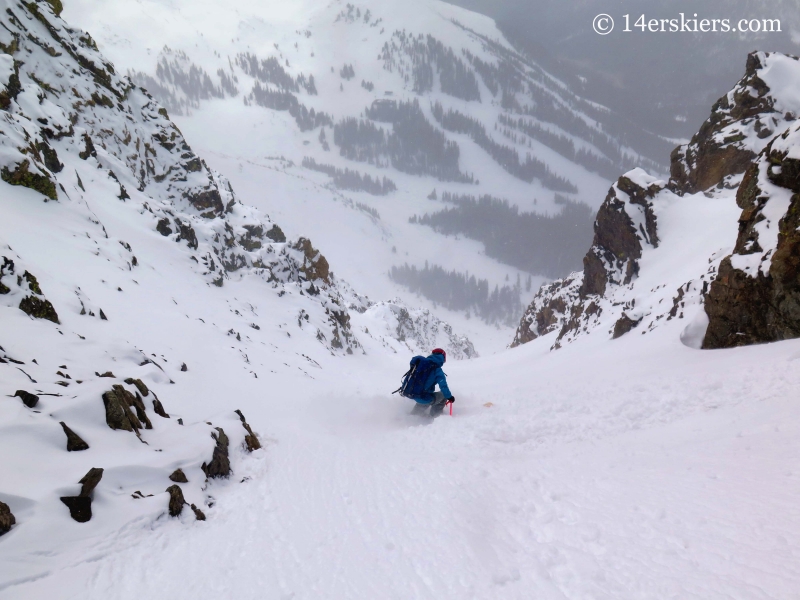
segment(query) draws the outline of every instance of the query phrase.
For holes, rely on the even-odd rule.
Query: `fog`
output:
[[[575,2],[550,2],[543,0],[448,0],[453,3],[494,18],[506,36],[519,47],[523,48],[541,64],[568,82],[574,91],[617,110],[651,131],[672,138],[689,138],[707,117],[712,103],[734,85],[743,73],[747,53],[754,50],[778,51],[800,54],[800,14],[797,1],[740,0],[732,2],[701,0],[582,0]],[[634,25],[643,13],[647,19],[679,19],[681,11],[689,19],[729,19],[733,28],[739,19],[781,19],[781,33],[732,33],[643,32]],[[605,12],[615,20],[615,29],[607,35],[597,35],[592,26],[594,16]],[[624,14],[630,14],[630,32],[625,32]]]

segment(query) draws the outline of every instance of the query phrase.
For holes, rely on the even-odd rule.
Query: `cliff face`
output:
[[[624,175],[611,189],[596,217],[594,243],[585,257],[583,271],[541,288],[521,320],[512,347],[558,330],[553,349],[604,325],[608,336],[616,339],[638,328],[644,334],[673,319],[690,318],[692,312],[699,312],[680,334],[686,343],[697,347],[718,348],[800,337],[800,283],[798,279],[800,207],[800,135],[796,117],[800,109],[800,62],[796,57],[756,52],[748,57],[745,77],[713,107],[711,116],[688,144],[673,151],[670,183],[658,182],[639,169]],[[734,232],[737,221],[731,217],[739,208],[738,235]],[[662,231],[662,215],[670,225]],[[662,292],[667,289],[675,290],[671,298]],[[642,262],[647,262],[648,273],[642,273]]]
[[[671,155],[671,188],[680,194],[693,194],[717,186],[735,188],[738,184],[737,176],[745,172],[755,158],[775,135],[781,133],[797,118],[800,101],[791,90],[784,89],[784,83],[793,76],[796,66],[791,64],[792,57],[755,51],[748,56],[745,75],[732,90],[722,97],[713,105],[711,114],[688,144],[676,148]]]
[[[638,277],[642,255],[645,249],[659,247],[658,222],[655,203],[660,193],[673,194],[665,189],[666,183],[650,176],[641,169],[635,169],[621,177],[610,189],[596,217],[593,243],[583,260],[584,271],[542,287],[527,310],[516,333],[512,346],[517,346],[556,330],[560,331],[555,342],[556,347],[590,329],[609,308],[604,305],[603,299],[615,296],[620,288],[627,288]],[[618,319],[631,320],[624,313]]]
[[[704,348],[731,347],[800,337],[800,187],[800,126],[795,126],[771,141],[749,168],[736,196],[737,205],[742,209],[734,252],[722,261],[718,277],[711,285],[705,305],[710,322],[703,343]]]

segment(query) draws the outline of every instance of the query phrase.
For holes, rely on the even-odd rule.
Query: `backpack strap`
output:
[[[391,394],[393,395],[403,390],[409,377],[416,369],[416,364],[403,375],[403,382],[401,386],[396,390]]]

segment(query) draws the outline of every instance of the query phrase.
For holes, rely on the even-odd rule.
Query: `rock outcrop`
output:
[[[65,434],[67,437],[67,450],[68,452],[89,450],[89,445],[84,440],[65,424],[62,420],[60,424],[63,429]]]
[[[639,275],[640,261],[644,248],[657,248],[660,243],[655,205],[657,196],[666,189],[666,183],[651,176],[640,169],[634,169],[621,177],[610,189],[598,213],[594,226],[593,244],[584,258],[582,272],[543,286],[539,291],[521,319],[511,346],[515,347],[554,331],[559,331],[553,348],[560,347],[561,343],[589,330],[604,310],[602,299],[610,297],[616,291],[629,285]],[[621,336],[631,330],[621,325],[617,332]]]
[[[800,337],[800,217],[800,126],[795,125],[771,141],[749,168],[737,193],[737,204],[742,210],[734,252],[722,261],[717,278],[712,282],[705,304],[709,323],[703,343],[703,348],[725,348]]]
[[[593,245],[584,260],[583,272],[542,287],[520,322],[512,347],[558,330],[553,349],[605,323],[611,338],[619,338],[636,330],[646,334],[661,323],[684,318],[686,306],[703,306],[709,320],[707,329],[699,321],[680,335],[688,345],[706,348],[721,348],[800,337],[800,154],[799,97],[791,91],[800,85],[800,58],[774,53],[755,52],[748,56],[746,74],[734,88],[714,105],[711,116],[689,143],[672,154],[671,181],[666,185],[637,170],[622,177],[612,188],[597,215]],[[741,210],[733,253],[710,249],[705,265],[700,260],[688,279],[670,284],[677,291],[670,298],[660,291],[666,282],[650,283],[647,290],[635,290],[643,253],[654,251],[660,246],[659,209],[685,200],[685,215],[703,201],[730,198],[736,189],[736,203]]]
[[[731,91],[717,101],[712,108],[712,113],[689,143],[674,149],[671,158],[671,188],[679,194],[694,194],[716,186],[734,188],[738,183],[737,176],[743,174],[756,156],[771,138],[783,131],[797,116],[794,106],[787,106],[786,101],[791,100],[774,94],[773,87],[780,87],[784,74],[782,64],[775,64],[794,58],[773,53],[753,52],[747,58],[745,75]]]
[[[82,487],[78,496],[71,496],[61,497],[60,500],[68,507],[71,517],[76,521],[80,523],[88,522],[92,517],[92,510],[91,508],[94,490],[102,479],[104,469],[100,468],[92,468],[79,482]]]
[[[0,501],[0,536],[1,536],[9,532],[16,523],[16,520],[8,505]]]
[[[25,406],[29,408],[35,408],[39,401],[39,396],[28,392],[24,390],[17,390],[14,397],[19,397]]]
[[[165,490],[169,495],[169,500],[168,509],[170,517],[178,517],[182,513],[183,507],[186,503],[183,494],[182,489],[177,485],[172,485]]]
[[[102,396],[106,413],[106,422],[111,429],[129,431],[137,433],[143,426],[135,414],[131,411],[125,394],[131,394],[118,385],[114,385],[112,390],[105,392]]]
[[[90,35],[68,28],[50,3],[12,0],[5,13],[0,52],[0,111],[8,117],[0,121],[0,168],[5,183],[29,188],[48,201],[66,199],[67,188],[79,195],[92,193],[73,169],[64,169],[70,158],[77,158],[104,173],[118,187],[118,200],[138,205],[151,217],[151,227],[172,241],[187,247],[196,269],[211,285],[222,286],[233,277],[250,276],[260,278],[274,287],[302,293],[326,318],[317,339],[335,353],[351,354],[361,346],[350,329],[350,318],[327,260],[305,237],[289,243],[281,229],[264,214],[239,202],[229,182],[197,156],[166,112],[145,90],[117,72],[100,54]],[[19,308],[35,318],[61,322],[53,304],[38,290],[9,274],[5,265],[0,272],[0,298],[10,292]],[[127,269],[136,268],[139,262],[128,247]],[[42,74],[70,73],[69,77],[53,76],[42,80]],[[107,311],[89,311],[106,320]]]
[[[231,472],[231,468],[229,456],[229,439],[222,428],[216,427],[216,433],[212,432],[211,435],[216,442],[210,463],[203,463],[201,467],[207,478],[227,478]]]
[[[188,483],[188,479],[182,469],[178,468],[169,476],[170,480],[176,483]]]
[[[45,297],[39,284],[38,279],[27,270],[19,269],[15,260],[7,256],[1,256],[2,264],[0,264],[0,295],[7,296],[7,300],[15,301],[19,297],[18,308],[33,318],[43,319],[58,324],[60,323],[58,315],[52,303]]]
[[[243,426],[247,433],[244,442],[249,453],[262,447],[260,442],[250,426],[247,422],[241,410],[236,410],[235,412],[239,417]]]

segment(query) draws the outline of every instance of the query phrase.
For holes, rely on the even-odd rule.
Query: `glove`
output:
[[[455,402],[455,400],[454,396],[451,396],[451,397],[447,399],[447,403],[451,403],[451,404]]]

